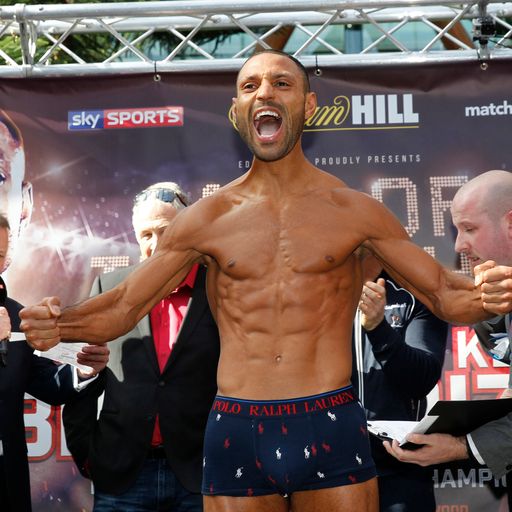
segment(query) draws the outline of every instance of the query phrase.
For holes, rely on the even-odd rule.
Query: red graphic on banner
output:
[[[498,398],[507,386],[508,381],[509,367],[492,358],[485,352],[472,329],[466,326],[452,327],[452,369],[444,369],[442,380],[439,385],[439,398],[446,400],[466,400],[482,398]],[[449,366],[448,361],[445,361],[445,368]]]
[[[184,121],[184,109],[180,106],[164,106],[166,107],[144,108],[110,109],[104,111],[104,129],[161,127],[172,126],[182,126]]]

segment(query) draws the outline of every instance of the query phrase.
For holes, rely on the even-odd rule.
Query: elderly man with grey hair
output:
[[[81,473],[92,480],[94,487],[94,512],[156,510],[178,512],[202,510],[201,486],[203,441],[205,425],[216,390],[216,372],[219,353],[219,338],[216,324],[210,312],[205,293],[205,268],[196,264],[180,285],[168,296],[161,301],[129,332],[110,345],[111,352],[109,365],[87,392],[65,407],[63,415],[67,444]],[[143,261],[153,253],[161,235],[178,211],[189,205],[188,197],[175,182],[152,184],[135,196],[132,214],[132,222]],[[133,269],[128,268],[101,275],[93,285],[92,296],[113,288]],[[97,421],[98,396],[103,393],[103,404]]]

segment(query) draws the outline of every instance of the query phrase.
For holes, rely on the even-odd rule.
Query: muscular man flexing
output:
[[[511,308],[504,298],[506,287],[497,282],[475,287],[470,279],[447,270],[411,242],[396,217],[379,202],[346,186],[342,181],[314,167],[304,156],[301,143],[304,121],[314,114],[317,105],[315,93],[311,92],[306,71],[296,59],[276,51],[264,51],[247,60],[237,77],[237,97],[233,99],[237,128],[254,155],[251,169],[238,179],[181,212],[169,226],[154,254],[116,288],[61,311],[56,297],[22,311],[23,328],[30,343],[42,350],[63,340],[84,340],[94,343],[114,339],[132,327],[183,280],[194,263],[201,262],[208,266],[207,286],[210,304],[221,334],[221,353],[218,371],[218,394],[213,406],[206,435],[203,486],[206,510],[247,512],[316,511],[373,512],[377,510],[377,490],[374,466],[369,451],[364,413],[351,389],[351,328],[362,287],[361,247],[372,252],[399,283],[406,287],[439,316],[449,321],[474,322],[490,316],[482,306],[496,314]],[[486,282],[504,274],[499,268],[485,271]]]

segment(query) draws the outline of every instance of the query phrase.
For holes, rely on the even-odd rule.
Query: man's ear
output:
[[[317,98],[316,93],[312,92],[308,92],[307,94],[306,92],[305,105],[305,119],[307,120],[312,116],[313,116],[316,111],[317,107]]]
[[[22,184],[22,207],[20,223],[20,231],[26,228],[30,221],[33,209],[33,196],[32,185],[30,182],[24,181]]]
[[[236,110],[237,98],[233,96],[232,100],[232,104],[228,114],[228,116],[233,126],[236,130],[238,130],[236,120]]]

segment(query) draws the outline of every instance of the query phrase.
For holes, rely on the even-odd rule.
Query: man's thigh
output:
[[[289,512],[289,500],[278,494],[273,494],[264,496],[250,497],[211,496],[204,496],[204,512]]]
[[[291,511],[296,512],[377,512],[379,511],[377,477],[372,479],[361,483],[336,487],[317,490],[295,492],[291,496]]]
[[[204,496],[204,512],[344,512],[379,512],[377,477],[362,483],[318,490],[302,491],[292,493],[290,500],[277,494],[255,497]]]

